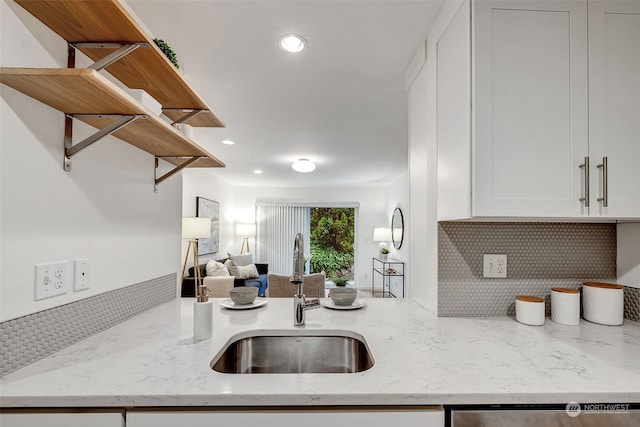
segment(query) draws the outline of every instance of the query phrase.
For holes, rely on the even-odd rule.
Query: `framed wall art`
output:
[[[217,253],[219,250],[219,203],[202,197],[197,197],[196,216],[199,217],[211,218],[211,234],[209,238],[202,238],[198,239],[198,254],[201,255],[213,253]]]

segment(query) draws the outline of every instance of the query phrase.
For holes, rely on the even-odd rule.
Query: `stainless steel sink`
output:
[[[361,335],[348,331],[255,331],[239,335],[231,339],[212,361],[210,365],[213,370],[223,373],[241,374],[292,373],[354,373],[364,371],[372,367],[374,360],[365,340]]]

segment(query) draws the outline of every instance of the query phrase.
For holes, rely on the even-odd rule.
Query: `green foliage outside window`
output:
[[[353,279],[353,270],[354,256],[353,252],[354,234],[354,224],[355,208],[311,208],[310,213],[311,236],[310,240],[311,252],[311,258],[310,265],[312,273],[324,271],[328,279],[332,279],[336,277],[344,277],[350,280]]]

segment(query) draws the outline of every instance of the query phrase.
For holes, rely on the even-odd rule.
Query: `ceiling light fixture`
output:
[[[227,145],[235,145],[235,142],[231,140],[227,139],[223,140],[222,139],[221,143]]]
[[[293,170],[302,173],[308,173],[314,171],[316,168],[316,164],[308,159],[304,158],[301,158],[293,162],[291,166]]]
[[[306,41],[300,36],[292,34],[288,34],[282,36],[279,41],[280,47],[284,50],[292,53],[296,53],[302,51],[306,45]]]
[[[257,174],[262,174],[263,172],[262,170],[256,169],[252,171],[254,172],[252,173]]]

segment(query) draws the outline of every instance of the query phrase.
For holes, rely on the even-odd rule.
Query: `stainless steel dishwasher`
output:
[[[549,427],[636,427],[640,426],[640,405],[624,403],[608,403],[580,404],[572,402],[567,404],[546,405],[466,405],[445,407],[445,425],[449,427],[536,427],[540,426]]]

